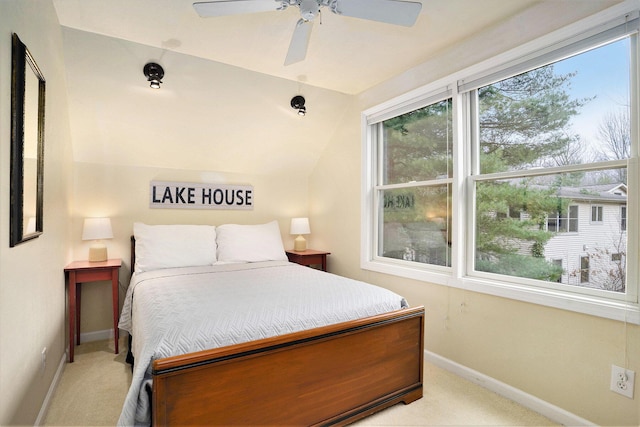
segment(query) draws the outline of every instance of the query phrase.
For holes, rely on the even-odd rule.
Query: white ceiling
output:
[[[369,94],[384,92],[392,82],[392,97],[426,83],[428,78],[451,72],[560,27],[622,0],[422,0],[423,8],[415,26],[409,28],[322,13],[322,23],[315,21],[306,60],[286,67],[283,63],[297,18],[297,9],[215,18],[199,18],[192,6],[192,0],[53,0],[61,24],[73,154],[75,162],[141,167],[267,175],[278,174],[307,177],[338,132],[357,132],[358,103]],[[141,69],[149,61],[158,62],[166,69],[161,90],[150,89]],[[308,114],[301,119],[288,104],[296,93],[306,96]],[[426,66],[427,76],[418,76]],[[393,86],[401,78],[403,87]],[[387,81],[370,92],[366,90]]]
[[[202,58],[347,94],[356,94],[427,60],[436,54],[506,19],[539,2],[538,0],[421,0],[423,7],[415,25],[409,28],[336,15],[324,8],[320,21],[315,19],[306,60],[285,67],[283,63],[294,27],[299,17],[299,8],[290,7],[281,12],[268,12],[222,17],[202,18],[194,11],[191,0],[53,0],[61,25],[71,28],[103,35]]]

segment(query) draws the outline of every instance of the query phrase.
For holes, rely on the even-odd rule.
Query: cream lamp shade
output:
[[[110,218],[84,218],[82,240],[90,240],[94,241],[91,245],[89,251],[89,261],[92,262],[106,261],[108,258],[106,245],[101,241],[104,239],[111,239],[113,236]]]
[[[310,229],[309,222],[308,218],[292,218],[290,230],[290,234],[299,236],[294,240],[294,251],[306,251],[306,241],[303,235],[306,234],[310,234]]]

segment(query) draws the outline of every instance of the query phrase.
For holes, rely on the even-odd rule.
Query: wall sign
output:
[[[253,185],[234,185],[203,183],[194,183],[151,181],[150,186],[150,208],[213,209],[226,209],[253,210]]]

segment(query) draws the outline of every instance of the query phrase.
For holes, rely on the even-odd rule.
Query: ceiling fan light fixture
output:
[[[164,70],[159,64],[150,62],[145,65],[143,69],[144,76],[146,76],[151,88],[156,89],[160,89],[161,80],[164,76]]]
[[[302,95],[296,95],[298,96],[294,96],[291,100],[291,107],[298,110],[298,115],[303,116],[307,115],[306,114],[305,99]]]

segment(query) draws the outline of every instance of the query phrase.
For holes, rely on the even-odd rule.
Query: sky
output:
[[[571,80],[570,94],[575,98],[597,97],[582,108],[580,116],[573,119],[573,131],[580,134],[582,138],[591,144],[598,144],[598,128],[603,120],[603,116],[609,113],[617,111],[629,105],[629,47],[630,43],[628,37],[590,51],[561,61],[554,65],[554,69],[557,74],[563,74],[571,72],[578,72]]]

